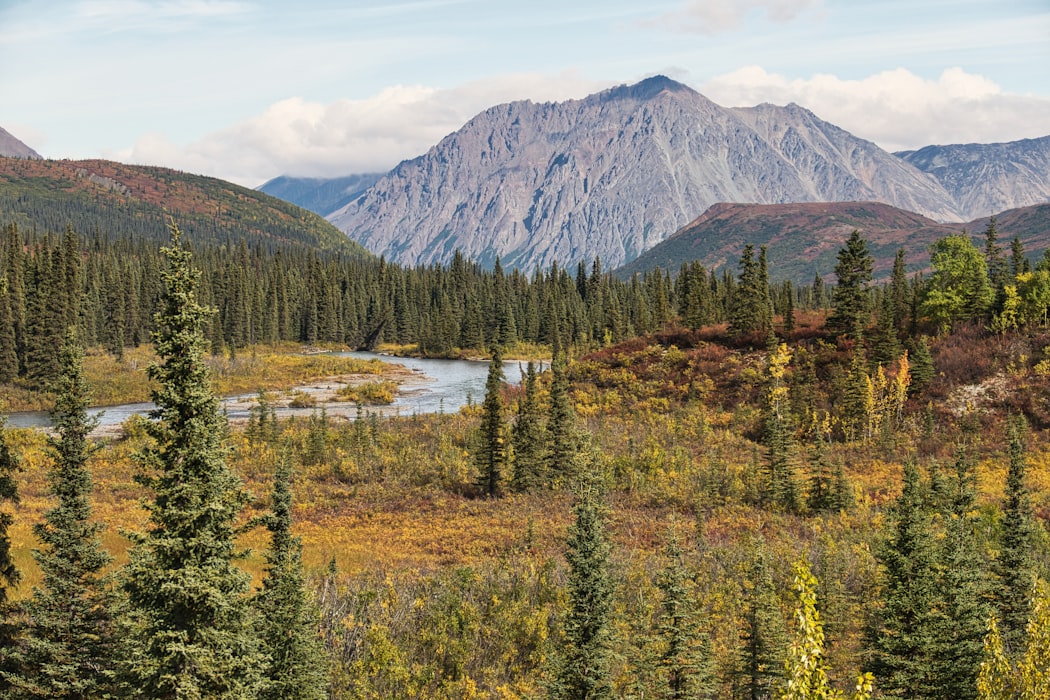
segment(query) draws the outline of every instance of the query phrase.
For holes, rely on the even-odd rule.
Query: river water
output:
[[[422,382],[411,382],[411,386],[398,393],[392,404],[377,408],[384,415],[408,415],[457,411],[469,402],[480,403],[484,397],[488,366],[488,361],[452,360],[387,356],[365,351],[332,353],[338,356],[371,359],[402,366],[420,375]],[[89,409],[90,415],[99,415],[99,427],[117,426],[132,415],[145,415],[156,406],[151,403],[133,403]],[[46,427],[50,425],[48,412],[28,411],[9,414],[7,424],[11,427]],[[255,398],[254,395],[227,397],[223,403],[231,420],[248,418],[248,411],[244,408],[230,408],[236,404],[243,404],[245,399]],[[504,372],[507,382],[515,385],[521,382],[525,364],[509,361],[504,363]],[[275,407],[278,418],[312,413],[313,409],[294,409],[286,407]],[[368,406],[366,410],[376,411],[377,407]],[[344,411],[352,416],[357,411]],[[327,409],[330,415],[335,415],[332,409]]]

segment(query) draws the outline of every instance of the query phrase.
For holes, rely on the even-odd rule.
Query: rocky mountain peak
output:
[[[485,110],[419,158],[402,163],[358,198],[328,217],[333,223],[374,252],[403,264],[447,263],[457,250],[486,266],[499,257],[505,265],[529,270],[555,262],[569,265],[599,257],[611,268],[629,261],[671,235],[716,202],[768,203],[828,201],[882,201],[941,220],[961,220],[951,198],[937,181],[871,143],[855,137],[798,106],[731,109],[717,105],[685,85],[664,76],[654,76],[633,85],[623,85],[577,100],[555,103],[513,102]]]

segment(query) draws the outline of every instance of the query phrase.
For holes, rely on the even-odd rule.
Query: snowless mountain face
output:
[[[958,203],[960,211],[967,219],[982,217],[1003,210],[1050,202],[1050,135],[1036,139],[1026,139],[1007,143],[928,146],[919,150],[897,153],[902,159],[935,177]]]
[[[257,190],[285,200],[322,216],[326,216],[343,207],[361,194],[379,180],[382,174],[355,174],[334,178],[309,178],[286,176],[279,176],[259,186]]]
[[[41,159],[41,155],[4,129],[0,126],[0,156],[33,159]]]
[[[369,250],[402,264],[447,263],[457,249],[486,266],[500,256],[503,265],[527,269],[600,257],[607,268],[621,265],[662,241],[716,202],[766,203],[873,200],[912,210],[938,220],[961,220],[951,197],[935,179],[869,142],[855,137],[797,106],[725,109],[684,85],[659,75],[632,86],[620,86],[579,100],[556,103],[515,102],[487,109],[420,157],[402,163],[358,198],[327,218]]]

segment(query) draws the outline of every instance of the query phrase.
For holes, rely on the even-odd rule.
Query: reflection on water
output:
[[[477,403],[483,400],[489,362],[485,361],[455,360],[392,357],[364,351],[332,353],[338,356],[372,359],[403,366],[424,376],[426,381],[398,395],[392,405],[382,411],[387,414],[407,415],[457,411],[469,402]],[[144,415],[156,407],[151,403],[134,403],[90,409],[88,414],[99,415],[99,426],[118,425],[132,415]],[[28,411],[8,414],[9,427],[45,427],[50,425],[48,412]],[[504,362],[504,372],[508,383],[520,384],[526,363]],[[296,409],[276,407],[278,417],[293,415],[309,415],[313,409]],[[227,410],[230,419],[248,418],[248,410]],[[246,396],[228,397],[223,403],[231,405]]]

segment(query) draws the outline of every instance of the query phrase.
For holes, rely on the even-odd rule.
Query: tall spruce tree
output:
[[[665,645],[659,661],[666,680],[666,690],[664,697],[674,700],[713,697],[713,681],[708,637],[700,628],[696,619],[694,598],[689,589],[689,580],[676,530],[672,524],[665,550],[667,563],[657,582],[657,587],[662,591],[661,610],[658,631]]]
[[[569,394],[569,384],[567,376],[567,359],[564,352],[556,350],[551,365],[552,380],[550,391],[550,405],[546,429],[547,439],[547,478],[553,482],[563,481],[572,476],[579,442],[576,429],[575,416]]]
[[[516,421],[512,430],[513,460],[514,469],[511,485],[513,490],[519,492],[526,491],[542,486],[545,482],[545,463],[544,426],[538,394],[538,380],[535,363],[528,361],[524,383],[524,396],[519,400]]]
[[[477,484],[485,495],[492,497],[499,495],[502,489],[508,461],[508,428],[504,415],[504,408],[501,392],[504,376],[502,355],[498,347],[493,350],[486,381],[486,392],[482,407],[482,416],[477,443],[475,458],[477,470]]]
[[[550,689],[552,697],[564,700],[595,700],[612,697],[611,674],[611,617],[613,584],[609,570],[610,545],[605,529],[604,487],[592,464],[582,467],[582,477],[577,486],[576,500],[573,507],[574,521],[569,530],[566,557],[569,565],[568,582],[568,609],[565,625],[565,642],[559,656],[557,670]]]
[[[887,698],[918,700],[941,697],[932,673],[932,662],[936,637],[935,614],[938,590],[934,567],[937,555],[924,489],[917,466],[910,461],[904,465],[903,489],[892,510],[889,533],[877,553],[882,569],[882,595],[868,631],[867,647],[870,669],[878,680],[880,691]]]
[[[962,700],[975,699],[977,695],[977,678],[983,655],[983,642],[988,611],[986,603],[986,578],[976,531],[976,483],[972,460],[960,449],[948,483],[946,506],[941,514],[945,524],[945,534],[940,546],[939,564],[939,600],[933,623],[934,642],[930,672],[935,686],[941,689],[941,697]]]
[[[0,383],[12,382],[18,375],[19,366],[15,331],[14,314],[12,308],[12,296],[7,276],[0,272]]]
[[[50,416],[58,437],[49,438],[50,458],[49,489],[58,504],[43,515],[43,522],[34,525],[34,532],[42,547],[33,553],[44,577],[25,607],[29,623],[18,655],[23,672],[16,684],[21,697],[68,698],[99,698],[112,691],[115,636],[111,595],[104,569],[112,559],[102,547],[99,536],[102,526],[93,522],[90,498],[92,483],[87,461],[94,449],[88,436],[97,421],[88,417],[89,395],[82,368],[83,351],[71,326],[60,354],[61,371],[55,387],[58,396]]]
[[[764,263],[765,259],[764,248],[760,261],[755,260],[753,244],[746,244],[739,264],[740,269],[737,286],[732,296],[729,317],[729,333],[734,336],[765,335],[771,327],[771,309],[767,272]]]
[[[1002,537],[995,566],[996,581],[993,592],[1004,646],[1008,656],[1015,655],[1023,643],[1026,627],[1031,610],[1031,601],[1035,577],[1032,555],[1033,519],[1026,481],[1027,463],[1025,441],[1026,424],[1022,416],[1010,417],[1007,428],[1009,463],[1006,485],[1006,501],[1003,508]]]
[[[833,312],[827,321],[828,328],[841,333],[847,333],[859,338],[862,334],[868,318],[867,284],[872,280],[873,258],[868,250],[866,242],[858,230],[854,230],[847,241],[845,247],[839,250],[835,273],[837,277],[837,284],[833,291]]]
[[[265,700],[320,700],[327,697],[327,658],[320,632],[320,612],[305,587],[301,557],[302,546],[299,538],[292,535],[291,469],[289,455],[283,454],[278,462],[274,480],[271,511],[265,522],[271,536],[271,546],[266,558],[268,564],[262,590],[257,597],[262,645],[267,657],[264,673],[264,686],[258,697]]]
[[[760,545],[754,556],[745,584],[744,625],[740,632],[740,638],[738,682],[739,696],[751,700],[769,700],[786,672],[783,661],[788,647],[788,640],[776,586],[770,571],[769,556],[764,545]]]
[[[137,480],[154,493],[147,532],[137,533],[121,578],[127,604],[121,662],[122,690],[127,696],[157,698],[243,698],[257,695],[263,663],[249,605],[249,577],[234,565],[236,521],[246,500],[240,482],[226,465],[223,443],[226,429],[205,361],[209,344],[203,331],[212,312],[197,301],[199,273],[191,267],[191,254],[184,248],[178,227],[171,223],[172,246],[164,249],[170,267],[163,274],[164,288],[153,341],[160,361],[149,366],[149,375],[158,385],[152,396],[158,407],[146,429],[152,441],[137,454],[142,468]]]
[[[14,523],[14,517],[6,510],[0,510],[0,697],[10,692],[11,684],[9,675],[15,671],[16,665],[11,653],[15,649],[20,626],[15,617],[15,607],[10,600],[10,592],[21,580],[20,574],[12,558],[9,529]],[[13,475],[20,470],[19,457],[8,441],[6,419],[0,415],[0,507],[18,502],[17,484]]]

